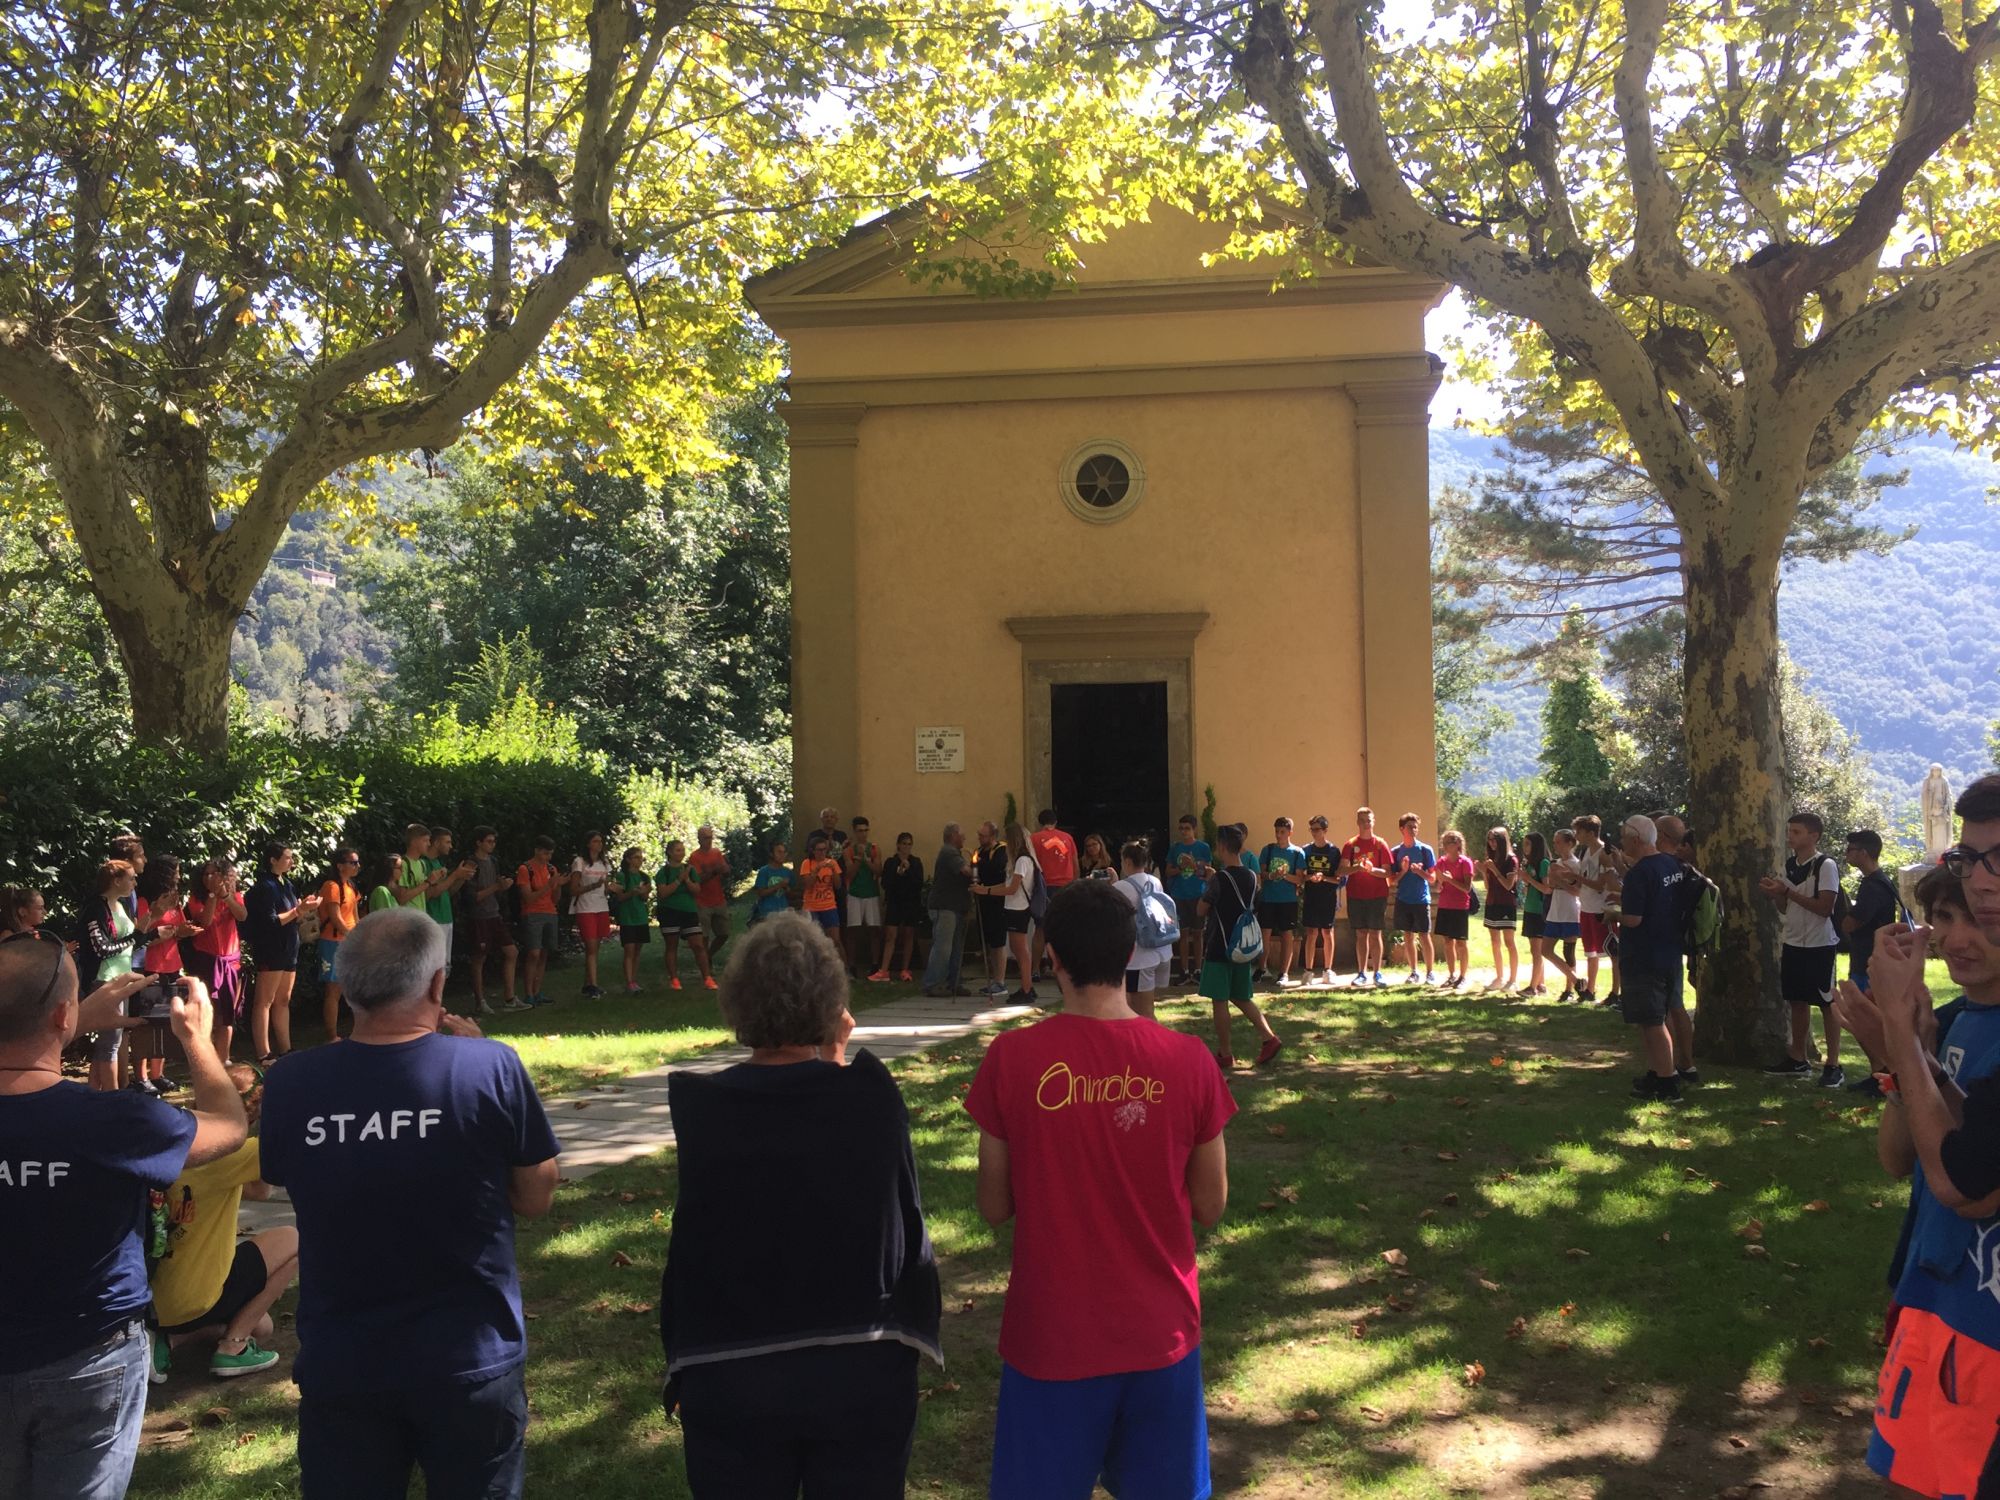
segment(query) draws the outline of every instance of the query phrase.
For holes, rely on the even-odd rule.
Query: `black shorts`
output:
[[[1518,906],[1512,902],[1488,902],[1483,917],[1484,925],[1490,929],[1507,929],[1515,926],[1519,916]]]
[[[921,926],[923,919],[922,901],[914,898],[897,897],[884,902],[883,926],[900,928]]]
[[[1387,897],[1359,898],[1350,895],[1348,902],[1348,914],[1351,928],[1356,931],[1379,931],[1383,930]]]
[[[1032,926],[1030,909],[1004,909],[1004,931],[1008,934],[1026,934]]]
[[[1435,933],[1439,938],[1463,940],[1468,936],[1470,914],[1468,909],[1453,909],[1439,907],[1435,915]]]
[[[1780,988],[1782,998],[1789,1003],[1801,1003],[1825,1007],[1831,1002],[1838,948],[1833,945],[1809,948],[1784,945],[1781,954]]]
[[[1338,887],[1329,881],[1316,884],[1308,884],[1302,891],[1302,920],[1305,927],[1311,929],[1325,929],[1335,925],[1338,903]]]
[[[260,973],[296,972],[299,965],[300,949],[297,942],[262,948],[252,947],[250,956],[255,969]]]
[[[1274,901],[1260,900],[1257,904],[1257,914],[1260,927],[1270,931],[1288,933],[1294,931],[1298,924],[1298,901]]]
[[[1686,1009],[1679,973],[1665,974],[1627,969],[1621,976],[1620,1013],[1628,1025],[1664,1025],[1671,1011]]]
[[[1428,903],[1405,902],[1399,899],[1395,903],[1395,920],[1396,930],[1408,933],[1427,933],[1431,931],[1431,908]]]
[[[1521,931],[1523,936],[1531,939],[1543,937],[1546,921],[1546,913],[1542,911],[1524,911],[1521,915]]]
[[[1176,905],[1178,921],[1184,935],[1198,935],[1202,929],[1202,922],[1199,912],[1199,898],[1187,899],[1176,898]]]
[[[644,924],[620,924],[619,929],[621,946],[638,946],[650,943],[652,936],[652,929],[650,923]]]
[[[976,917],[985,945],[995,948],[1004,946],[1005,935],[1008,929],[1003,897],[978,896],[974,898],[976,905]]]
[[[226,1324],[265,1289],[269,1279],[269,1270],[260,1251],[254,1243],[246,1240],[238,1244],[223,1287],[214,1304],[208,1311],[187,1322],[160,1328],[162,1333],[173,1335]]]

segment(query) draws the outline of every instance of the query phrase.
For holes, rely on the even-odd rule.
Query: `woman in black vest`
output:
[[[696,1500],[884,1499],[902,1496],[917,1414],[917,1369],[922,1354],[941,1363],[939,1278],[924,1223],[907,1115],[898,1088],[882,1063],[865,1050],[844,1057],[852,1027],[842,955],[828,934],[807,918],[786,912],[767,918],[734,942],[720,992],[721,1010],[752,1058],[716,1074],[675,1072],[668,1087],[678,1158],[678,1191],[660,1305],[668,1374],[665,1403],[680,1410],[687,1481]]]

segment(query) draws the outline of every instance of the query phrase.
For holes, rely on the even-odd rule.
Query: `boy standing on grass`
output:
[[[524,954],[523,985],[529,1005],[539,1006],[554,1003],[541,991],[548,959],[555,946],[557,930],[556,888],[559,878],[552,865],[553,841],[547,834],[536,837],[531,859],[516,868],[515,885],[520,893],[521,946]]]
[[[1860,875],[1850,911],[1843,922],[1840,936],[1849,956],[1849,977],[1865,994],[1869,988],[1868,969],[1878,931],[1897,920],[1901,897],[1891,878],[1880,869],[1882,841],[1878,832],[1865,829],[1849,833],[1846,846],[1847,862],[1855,867]]]
[[[871,824],[866,817],[857,816],[852,821],[853,835],[842,851],[842,872],[847,891],[845,912],[850,938],[848,951],[856,977],[872,976],[882,969],[883,915],[880,880],[882,855],[870,837]]]
[[[1266,947],[1265,964],[1279,988],[1295,988],[1299,982],[1289,977],[1299,923],[1300,886],[1304,883],[1304,851],[1293,842],[1293,822],[1287,815],[1274,819],[1274,838],[1262,850],[1258,860],[1262,880],[1259,903],[1259,921],[1265,932]]]
[[[1334,929],[1338,904],[1341,850],[1328,841],[1329,820],[1323,815],[1315,815],[1309,820],[1310,842],[1303,850],[1304,883],[1301,888],[1303,935],[1302,977],[1307,984],[1317,982],[1330,988],[1334,983]],[[1320,968],[1315,969],[1316,955]]]
[[[1400,843],[1391,851],[1391,869],[1396,877],[1396,924],[1403,937],[1409,969],[1408,984],[1418,984],[1417,955],[1420,945],[1424,964],[1422,983],[1435,985],[1431,908],[1436,856],[1431,847],[1418,839],[1421,821],[1416,813],[1406,813],[1399,818]]]
[[[1759,890],[1781,908],[1783,925],[1780,980],[1781,995],[1790,1009],[1790,1042],[1787,1057],[1765,1069],[1768,1074],[1803,1077],[1810,1073],[1811,1011],[1818,1007],[1824,1028],[1825,1056],[1820,1078],[1822,1087],[1839,1088],[1846,1082],[1839,1058],[1840,1026],[1832,1005],[1838,939],[1831,917],[1841,882],[1836,861],[1818,851],[1824,823],[1816,813],[1796,812],[1786,823],[1787,854],[1782,874],[1760,879]]]
[[[1178,820],[1178,840],[1168,850],[1168,864],[1172,872],[1167,882],[1168,892],[1175,901],[1182,935],[1178,955],[1178,969],[1174,977],[1175,984],[1194,983],[1201,962],[1202,924],[1199,918],[1198,906],[1206,889],[1212,857],[1211,846],[1199,837],[1199,823],[1193,815],[1187,813]]]
[[[787,864],[788,847],[780,840],[771,846],[767,863],[758,869],[753,879],[754,904],[750,920],[752,924],[788,910],[796,878]]]
[[[1342,845],[1340,872],[1346,879],[1349,920],[1355,936],[1357,969],[1353,987],[1360,988],[1371,981],[1375,988],[1386,987],[1383,973],[1384,919],[1389,890],[1390,846],[1375,833],[1375,813],[1367,806],[1357,809],[1355,838]]]
[[[1196,913],[1204,929],[1204,960],[1200,974],[1198,994],[1212,1003],[1213,1022],[1218,1044],[1216,1059],[1225,1073],[1234,1067],[1230,1006],[1240,1009],[1262,1039],[1257,1064],[1269,1063],[1283,1045],[1252,997],[1254,964],[1232,960],[1230,935],[1246,913],[1255,913],[1256,873],[1245,867],[1243,853],[1248,831],[1242,824],[1230,824],[1217,829],[1214,871]]]
[[[1618,882],[1616,861],[1602,838],[1602,821],[1595,815],[1581,815],[1572,822],[1580,880],[1578,887],[1580,929],[1586,961],[1586,978],[1578,997],[1584,1004],[1594,1003],[1600,964],[1611,951],[1611,928],[1605,912]],[[1610,990],[1603,1002],[1608,1006],[1621,999],[1618,963],[1614,956],[1610,961]]]
[[[1237,1106],[1197,1041],[1135,1014],[1127,1003],[1123,977],[1136,932],[1132,907],[1109,883],[1080,881],[1051,898],[1047,913],[1048,945],[1064,1000],[1063,1013],[993,1039],[965,1104],[980,1129],[977,1202],[989,1224],[1015,1223],[1010,1277],[999,1343],[1003,1364],[989,1493],[998,1500],[1059,1500],[1087,1496],[1098,1483],[1131,1500],[1204,1500],[1212,1493],[1200,1359],[1201,1317],[1192,1218],[1209,1227],[1220,1221],[1228,1194],[1223,1129]]]

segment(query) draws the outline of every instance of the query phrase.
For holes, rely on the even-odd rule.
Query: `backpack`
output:
[[[1693,900],[1687,904],[1683,918],[1683,950],[1690,955],[1699,956],[1711,953],[1715,950],[1721,922],[1721,907],[1719,889],[1714,882],[1689,870],[1690,883],[1695,892]]]
[[[1256,963],[1263,955],[1264,945],[1262,930],[1256,917],[1254,900],[1258,878],[1255,872],[1250,872],[1252,886],[1250,898],[1245,898],[1234,879],[1225,875],[1224,880],[1241,903],[1241,911],[1228,927],[1227,946],[1230,962],[1234,964]]]
[[[1476,878],[1468,883],[1468,904],[1467,912],[1468,918],[1479,915],[1482,909],[1482,903]]]
[[[1156,949],[1172,947],[1182,936],[1176,907],[1158,887],[1139,884],[1135,876],[1125,882],[1137,899],[1136,924],[1136,946],[1141,949]]]
[[[1039,927],[1044,922],[1048,906],[1049,894],[1038,861],[1030,853],[1029,860],[1033,870],[1028,909],[1031,921]]]

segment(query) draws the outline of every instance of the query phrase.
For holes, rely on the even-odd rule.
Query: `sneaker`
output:
[[[1869,1098],[1884,1098],[1882,1087],[1877,1077],[1870,1072],[1857,1081],[1847,1085],[1847,1091],[1856,1093]]]
[[[1573,988],[1565,987],[1557,998],[1556,1003],[1561,1004],[1570,1003],[1578,998],[1577,992]]]
[[[1691,1067],[1677,1070],[1677,1079],[1682,1086],[1697,1086],[1702,1082],[1698,1068]]]
[[[219,1378],[231,1378],[268,1369],[279,1362],[280,1357],[277,1351],[263,1349],[252,1339],[248,1339],[240,1353],[226,1354],[218,1346],[209,1363],[210,1373]]]
[[[1034,989],[1014,991],[1010,998],[1016,1003],[1036,1007],[1039,1003],[1039,995]]]
[[[681,991],[683,987],[682,983],[677,976],[670,979],[670,989],[673,991]]]
[[[1837,1064],[1830,1064],[1822,1068],[1819,1084],[1822,1088],[1833,1089],[1843,1088],[1847,1082],[1844,1068]]]
[[[886,970],[878,970],[866,976],[867,982],[874,983],[885,983],[890,982],[891,976]]]
[[[1658,1086],[1663,1080],[1658,1079],[1649,1071],[1636,1076],[1629,1091],[1634,1098],[1649,1100],[1656,1097]]]
[[[494,1009],[484,997],[478,997],[475,1002],[476,1013],[481,1016],[491,1016],[496,1013]]]
[[[896,976],[899,982],[906,983],[910,983],[914,982],[914,977],[911,971],[904,970],[899,972]]]
[[[1574,998],[1577,1003],[1587,1005],[1596,1003],[1596,998],[1591,987],[1587,986],[1578,987],[1574,992]]]
[[[1289,976],[1281,976],[1276,982],[1276,987],[1283,990],[1299,989],[1305,986],[1306,980],[1294,979]]]
[[[527,1003],[530,1008],[539,1008],[549,1006],[557,1003],[550,997],[539,993],[528,998]]]
[[[1620,991],[1612,990],[1598,1003],[1604,1008],[1615,1008],[1620,1006],[1622,1002],[1622,995]]]
[[[1003,997],[1009,992],[1004,984],[997,982],[990,982],[980,991],[984,996],[995,998]]]
[[[1276,1057],[1282,1049],[1283,1044],[1280,1038],[1273,1036],[1263,1043],[1255,1063],[1260,1066],[1268,1063]]]
[[[1253,983],[1261,983],[1270,981],[1272,977],[1268,969],[1260,965],[1253,973]]]
[[[513,996],[502,1007],[503,1012],[520,1012],[534,1008],[533,1003],[519,996]]]
[[[1423,984],[1429,987],[1436,987],[1437,981],[1434,972],[1426,970],[1424,975]]]
[[[1387,988],[1387,983],[1381,970],[1375,970],[1372,975],[1373,983],[1376,988]]]
[[[177,1082],[167,1076],[163,1076],[149,1080],[151,1088],[156,1095],[165,1096],[177,1092],[180,1086]]]
[[[628,982],[625,988],[626,995],[635,995],[642,992],[642,986],[635,982]]]
[[[1409,973],[1404,983],[1408,985],[1414,986],[1420,983],[1419,974],[1413,969]]]
[[[703,979],[703,988],[708,991],[715,991],[719,989],[718,982],[711,976]]]
[[[1763,1069],[1764,1074],[1776,1076],[1805,1076],[1811,1072],[1811,1067],[1807,1060],[1787,1057]]]
[[[156,1385],[165,1384],[169,1378],[171,1369],[171,1356],[170,1341],[166,1334],[152,1329],[149,1333],[150,1346],[150,1360],[149,1383]]]

